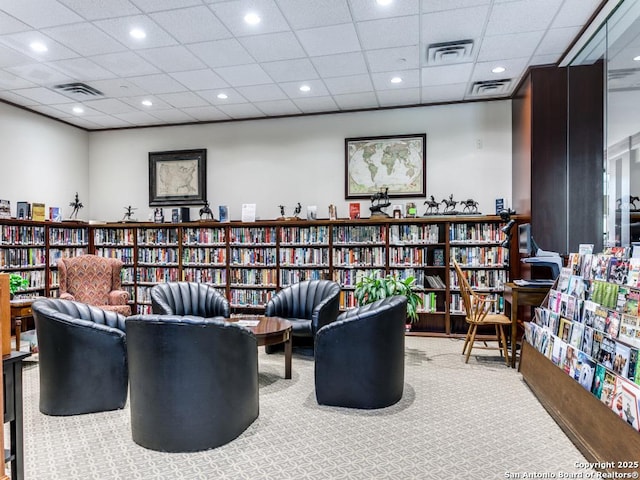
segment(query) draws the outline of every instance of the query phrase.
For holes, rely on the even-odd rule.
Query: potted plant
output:
[[[18,274],[12,273],[9,276],[9,285],[10,297],[13,298],[14,294],[19,290],[27,288],[29,285],[29,281]]]
[[[399,295],[404,295],[407,299],[407,317],[411,324],[418,320],[418,307],[423,304],[422,298],[414,291],[415,278],[411,276],[404,279],[400,279],[395,275],[389,275],[382,277],[379,271],[373,271],[364,276],[356,283],[355,296],[359,306],[365,305],[390,296]]]

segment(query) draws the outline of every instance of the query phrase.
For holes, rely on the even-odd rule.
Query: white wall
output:
[[[68,206],[77,191],[84,208],[80,211],[78,218],[88,219],[89,205],[89,165],[88,161],[89,137],[88,133],[80,129],[66,125],[6,104],[0,103],[0,195],[1,199],[11,200],[12,217],[16,215],[16,205],[17,201],[40,202],[45,203],[47,207],[54,206],[62,207],[63,216],[68,217],[73,209]]]
[[[286,213],[291,214],[297,202],[302,202],[304,215],[307,205],[318,205],[318,218],[328,218],[328,204],[337,204],[339,218],[348,216],[348,200],[344,200],[344,138],[353,137],[427,133],[427,194],[440,200],[452,194],[457,201],[471,198],[479,202],[480,212],[488,214],[495,213],[495,199],[501,197],[511,206],[511,100],[387,110],[211,124],[108,131],[90,133],[89,169],[90,219],[116,221],[122,219],[127,204],[136,207],[137,220],[148,220],[148,153],[154,151],[206,148],[208,157],[207,174],[208,199],[217,218],[217,205],[227,204],[232,221],[240,218],[242,203],[256,203],[258,218],[273,219],[279,216],[278,204],[287,205]],[[368,216],[370,201],[360,200],[363,217]],[[418,199],[419,214],[424,212],[423,199]],[[193,207],[192,218],[197,217],[197,209]],[[170,211],[165,208],[165,218],[170,218]],[[391,200],[397,204],[409,199]]]

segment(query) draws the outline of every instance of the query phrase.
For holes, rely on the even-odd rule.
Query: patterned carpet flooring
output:
[[[468,364],[463,363],[461,340],[407,337],[405,390],[402,401],[382,410],[366,411],[320,406],[315,401],[312,357],[294,354],[292,380],[283,379],[284,363],[282,354],[265,355],[262,348],[259,357],[260,385],[260,416],[236,441],[213,450],[189,454],[161,453],[142,448],[131,440],[129,408],[117,411],[68,417],[48,417],[38,411],[38,363],[29,363],[24,372],[25,436],[25,476],[27,480],[150,479],[253,479],[479,479],[509,478],[510,474],[533,474],[582,472],[576,464],[586,461],[538,402],[515,370],[507,367],[493,351],[475,350]]]

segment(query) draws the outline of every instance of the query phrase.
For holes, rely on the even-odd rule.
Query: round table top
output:
[[[283,318],[277,317],[268,317],[261,315],[238,315],[224,320],[233,323],[239,323],[243,326],[251,331],[257,338],[281,334],[291,330],[292,326],[291,322]],[[258,323],[254,325],[255,322],[259,322]]]

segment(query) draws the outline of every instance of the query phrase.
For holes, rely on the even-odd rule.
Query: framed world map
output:
[[[426,134],[402,135],[353,138],[345,139],[345,199],[369,198],[374,194],[386,189],[389,197],[426,197]]]

